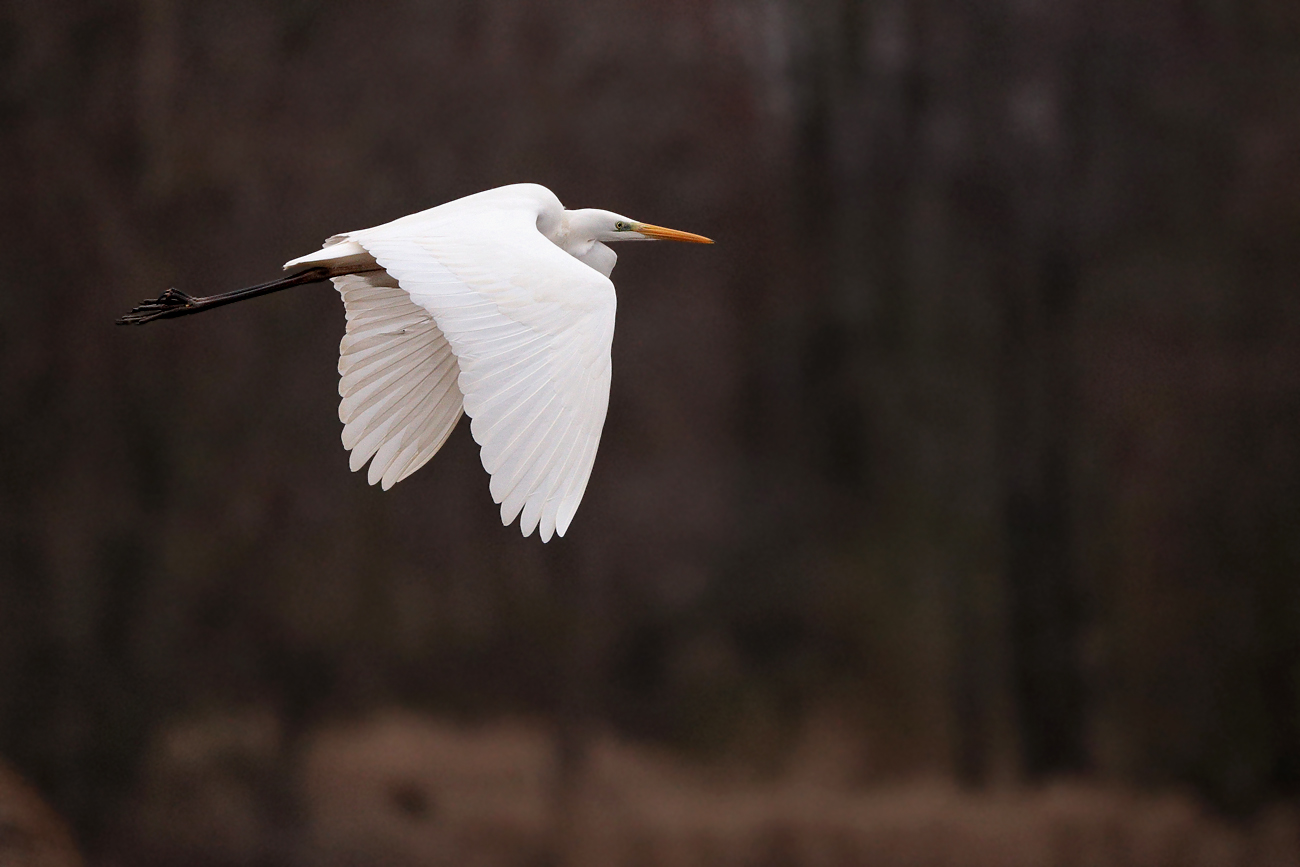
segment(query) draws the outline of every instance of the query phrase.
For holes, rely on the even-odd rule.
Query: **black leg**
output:
[[[146,300],[115,322],[120,325],[140,325],[158,319],[170,318],[197,313],[235,302],[279,291],[295,286],[324,281],[330,277],[330,269],[323,267],[316,267],[264,284],[206,297],[194,297],[174,288],[169,288],[155,300]]]

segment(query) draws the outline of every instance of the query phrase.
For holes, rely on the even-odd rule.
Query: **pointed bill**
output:
[[[635,226],[635,231],[649,238],[659,240],[666,240],[695,243],[710,244],[715,243],[710,239],[700,235],[638,222]]]

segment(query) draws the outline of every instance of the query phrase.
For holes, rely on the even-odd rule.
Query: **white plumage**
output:
[[[373,228],[334,236],[317,252],[287,262],[284,268],[325,267],[344,302],[348,327],[340,345],[340,418],[344,424],[342,437],[354,472],[369,462],[369,482],[388,489],[431,459],[450,435],[463,410],[467,415],[505,525],[518,518],[525,537],[538,528],[543,542],[568,530],[590,478],[608,406],[616,299],[610,276],[616,257],[605,241],[666,239],[712,243],[702,237],[636,222],[605,210],[566,211],[552,192],[538,185],[520,184],[483,192]]]

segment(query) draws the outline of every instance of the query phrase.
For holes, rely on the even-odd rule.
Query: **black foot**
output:
[[[140,325],[158,319],[174,317],[191,313],[202,308],[197,299],[175,288],[169,288],[155,300],[146,300],[115,322],[120,325]]]

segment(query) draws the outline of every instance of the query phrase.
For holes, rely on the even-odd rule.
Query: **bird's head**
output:
[[[613,212],[597,209],[581,209],[566,212],[569,236],[572,241],[590,241],[609,242],[635,240],[665,240],[709,244],[714,243],[711,239],[695,234],[639,222]]]

